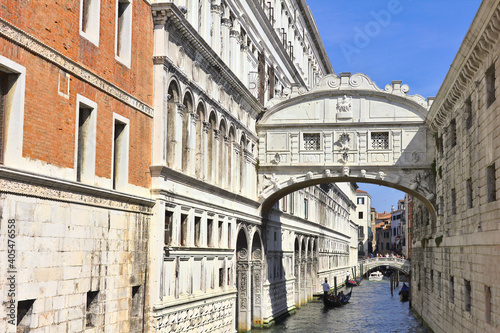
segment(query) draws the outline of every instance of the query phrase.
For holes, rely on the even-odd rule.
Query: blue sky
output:
[[[382,89],[393,80],[401,80],[410,87],[409,95],[418,94],[427,97],[435,96],[480,5],[481,0],[306,0],[313,14],[332,65],[336,73],[346,72],[367,74]],[[404,197],[404,193],[390,188],[359,183],[360,189],[369,192],[372,197],[372,206],[379,211],[390,210],[391,205],[396,205],[397,200]]]

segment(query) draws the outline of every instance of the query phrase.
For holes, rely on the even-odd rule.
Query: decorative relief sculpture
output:
[[[340,145],[340,149],[342,152],[342,156],[341,160],[344,164],[348,162],[348,156],[349,158],[348,152],[350,148],[350,135],[344,132],[340,136],[338,143]]]
[[[263,189],[265,190],[271,187],[272,187],[275,189],[280,189],[279,182],[279,178],[275,176],[277,175],[274,172],[271,176],[265,175],[264,176],[265,179],[269,180],[270,184],[269,184]]]
[[[345,95],[344,95],[342,99],[339,102],[337,108],[338,108],[338,112],[344,112],[349,113],[347,112],[352,112],[352,98]]]
[[[348,175],[349,177],[350,171],[349,167],[345,166],[344,166],[342,170],[342,175],[347,177]]]

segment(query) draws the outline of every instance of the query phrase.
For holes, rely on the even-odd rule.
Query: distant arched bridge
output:
[[[376,257],[358,261],[358,271],[363,274],[377,267],[382,266],[388,266],[391,268],[396,269],[407,275],[411,272],[411,267],[410,260],[398,258]]]

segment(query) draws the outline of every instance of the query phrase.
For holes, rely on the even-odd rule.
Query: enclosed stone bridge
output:
[[[409,87],[396,80],[382,90],[364,74],[339,73],[326,76],[310,92],[303,88],[294,87],[268,102],[263,117],[258,121],[257,130],[259,137],[259,194],[263,212],[267,212],[278,199],[301,188],[323,183],[346,182],[362,182],[378,184],[398,189],[416,196],[428,207],[431,215],[435,217],[434,198],[434,173],[432,168],[435,146],[433,137],[423,124],[431,102],[418,95],[408,95]]]
[[[391,268],[396,269],[407,275],[411,272],[411,263],[409,260],[398,258],[375,257],[367,259],[358,261],[357,271],[364,274],[378,267],[383,266],[388,266]]]

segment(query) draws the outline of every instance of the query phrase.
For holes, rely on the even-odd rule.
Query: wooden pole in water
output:
[[[400,274],[398,269],[397,274],[397,286],[399,286],[400,278]]]
[[[334,291],[336,297],[337,294],[337,278],[335,275],[334,280]]]
[[[394,278],[392,274],[391,275],[390,280],[391,292],[391,296],[393,296],[393,282]]]

